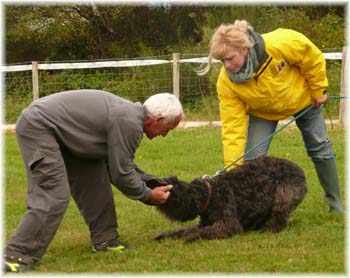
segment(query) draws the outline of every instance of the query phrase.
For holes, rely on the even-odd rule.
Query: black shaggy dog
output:
[[[268,227],[274,232],[280,232],[286,225],[290,215],[302,201],[307,191],[305,178],[303,170],[293,163],[287,160],[271,157],[262,157],[249,161],[231,171],[220,174],[209,180],[203,179],[196,179],[189,183],[181,181],[174,177],[163,178],[164,183],[173,185],[170,196],[166,203],[157,208],[169,219],[183,222],[195,219],[199,214],[200,218],[200,224],[160,234],[154,239],[159,240],[170,237],[175,238],[185,237],[187,243],[200,239],[226,238],[247,231],[261,229],[265,223],[269,222]]]

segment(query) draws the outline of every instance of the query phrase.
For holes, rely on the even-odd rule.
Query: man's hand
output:
[[[156,205],[160,205],[165,203],[170,195],[170,190],[171,190],[173,186],[171,185],[165,185],[167,186],[162,186],[156,187],[152,189],[150,197],[148,201],[149,204]]]
[[[313,99],[314,107],[318,108],[327,101],[327,95],[325,94],[321,97]]]

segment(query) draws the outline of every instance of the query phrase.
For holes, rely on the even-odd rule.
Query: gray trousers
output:
[[[28,187],[27,196],[27,210],[19,225],[8,241],[4,253],[8,260],[20,260],[25,263],[32,263],[41,259],[53,238],[68,206],[71,194],[89,227],[92,243],[96,244],[117,237],[117,219],[112,191],[106,163],[102,160],[86,160],[78,158],[68,151],[61,148],[52,132],[46,128],[39,129],[34,127],[21,116],[16,125],[16,134],[17,140],[27,172],[27,183]]]
[[[335,155],[333,148],[332,143],[327,136],[327,131],[322,110],[321,108],[313,108],[296,120],[296,123],[302,134],[304,145],[309,156],[313,162],[321,185],[325,193],[325,198],[331,211],[335,210],[338,213],[343,213],[343,209],[341,200],[338,175],[336,166]],[[270,121],[252,116],[250,114],[249,119],[248,138],[246,147],[246,151],[250,149],[274,132],[278,123],[277,121]],[[248,154],[245,158],[247,160],[253,159],[266,154],[272,141],[272,136],[265,144],[258,147]]]
[[[321,108],[313,108],[295,121],[302,134],[304,145],[309,156],[313,162],[317,162],[335,158],[335,153],[334,153],[331,141],[327,138],[327,131],[322,110]],[[277,127],[278,121],[273,121],[267,120],[250,115],[249,117],[248,140],[247,138],[246,152],[260,142],[265,138],[273,133]],[[270,145],[273,138],[272,137],[266,142],[245,156],[245,160],[250,160],[267,154]]]

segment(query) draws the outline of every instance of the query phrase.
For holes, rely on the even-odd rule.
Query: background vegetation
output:
[[[208,43],[215,28],[222,23],[230,23],[237,19],[245,19],[249,21],[257,32],[265,33],[278,28],[291,28],[304,33],[308,37],[321,49],[341,50],[345,43],[345,26],[344,5],[303,5],[293,6],[264,4],[258,5],[174,5],[165,4],[131,5],[95,4],[90,2],[86,4],[45,5],[41,4],[33,5],[17,5],[9,3],[4,5],[5,25],[5,63],[22,63],[28,61],[47,61],[84,60],[143,57],[171,54],[175,52],[186,53],[207,53]]]
[[[304,33],[324,52],[342,51],[345,41],[345,25],[344,6],[328,5],[309,5],[291,6],[264,4],[266,5],[178,5],[160,4],[138,5],[100,5],[92,3],[82,4],[71,4],[62,5],[52,4],[22,5],[4,4],[5,26],[5,62],[9,64],[37,61],[41,62],[93,60],[109,59],[114,60],[122,59],[147,58],[171,60],[173,52],[181,53],[181,59],[207,56],[209,40],[216,27],[222,23],[229,23],[237,19],[247,19],[257,32],[264,33],[279,28],[291,28]],[[172,78],[171,65],[133,68],[45,71],[39,71],[40,97],[56,92],[73,89],[92,88],[106,90],[134,101],[143,101],[152,94],[172,91]],[[193,70],[199,64],[181,64],[180,91],[180,99],[183,104],[188,119],[219,120],[218,103],[215,87],[218,69],[214,69],[205,77],[198,77]],[[21,110],[32,101],[32,87],[31,71],[5,73],[5,121],[10,124],[15,122]],[[341,61],[337,61],[327,61],[327,72],[330,85],[328,91],[328,95],[340,95]],[[338,117],[339,101],[328,101],[327,111],[330,116]]]
[[[201,241],[188,245],[184,244],[182,240],[166,240],[159,243],[153,240],[154,236],[162,232],[198,222],[178,223],[167,220],[153,207],[146,206],[139,202],[128,199],[115,189],[114,193],[121,239],[130,245],[131,249],[122,254],[102,253],[92,254],[88,229],[72,199],[56,236],[37,268],[38,274],[54,273],[59,274],[69,273],[104,274],[112,273],[129,274],[232,274],[270,274],[309,275],[345,275],[347,260],[345,252],[345,227],[344,218],[329,212],[312,163],[307,157],[299,130],[290,126],[274,138],[270,151],[271,155],[290,159],[303,168],[307,178],[308,192],[303,202],[293,214],[287,227],[280,233],[253,231],[224,240]],[[152,141],[144,139],[136,155],[137,164],[144,170],[159,176],[177,175],[180,179],[189,181],[205,174],[211,175],[222,168],[222,156],[220,134],[220,129],[202,128],[193,130],[176,129],[165,138],[157,138]],[[25,211],[26,182],[25,171],[13,134],[6,134],[5,139],[5,171],[6,177],[5,190],[5,241],[16,227]],[[345,171],[344,130],[329,130],[329,135],[334,144],[341,184],[342,195],[345,201]]]

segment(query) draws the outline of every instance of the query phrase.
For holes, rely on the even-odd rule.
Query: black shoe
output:
[[[122,252],[129,248],[127,244],[123,243],[116,238],[109,241],[103,242],[99,244],[95,245],[93,245],[92,250],[92,252],[107,251]]]
[[[4,273],[20,273],[34,271],[34,269],[33,265],[29,264],[25,264],[18,262],[16,262],[4,261],[4,265],[3,268]]]

